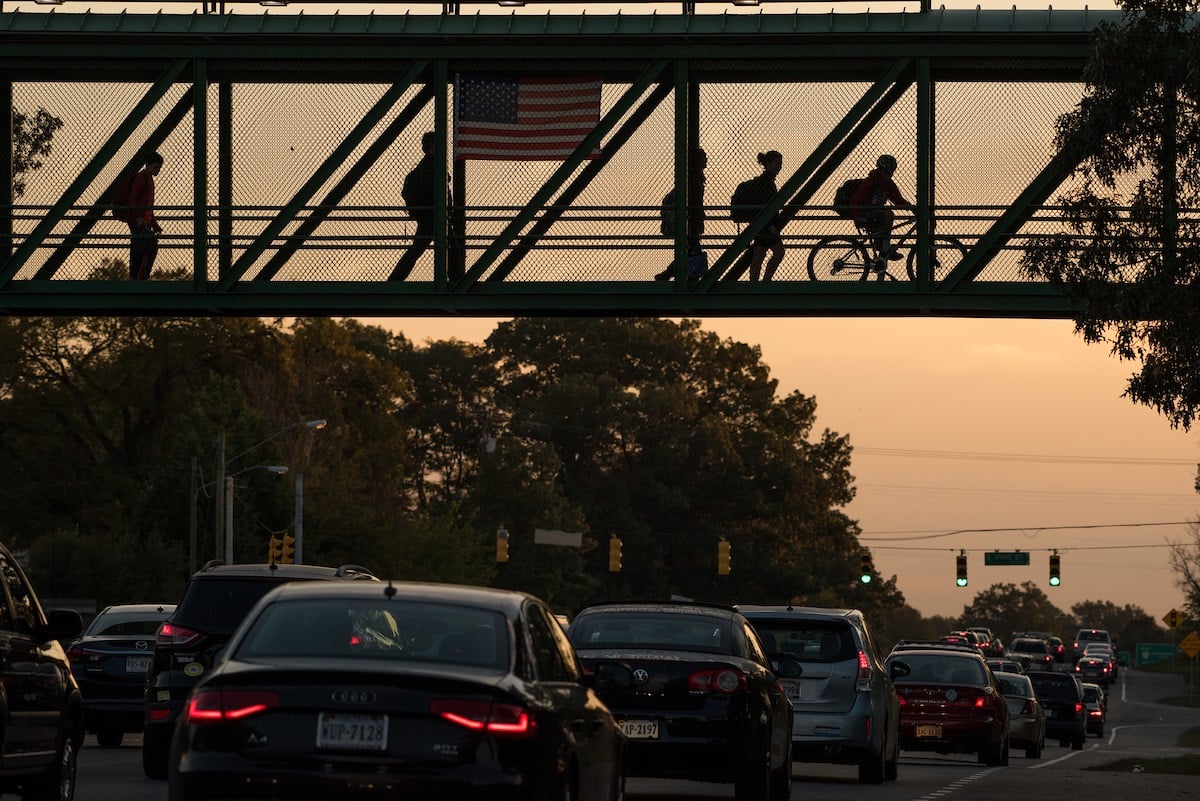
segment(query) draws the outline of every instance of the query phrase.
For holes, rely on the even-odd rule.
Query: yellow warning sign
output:
[[[1180,650],[1185,653],[1188,657],[1193,658],[1200,652],[1200,637],[1198,637],[1196,632],[1192,632],[1182,640],[1179,646]]]

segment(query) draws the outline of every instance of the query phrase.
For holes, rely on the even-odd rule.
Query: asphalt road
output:
[[[1157,704],[1157,699],[1185,693],[1182,679],[1126,670],[1110,691],[1109,719],[1104,738],[1089,737],[1083,751],[1076,752],[1049,742],[1041,759],[1029,760],[1015,752],[1007,768],[986,768],[968,756],[943,756],[902,751],[899,780],[876,786],[859,786],[854,767],[795,763],[791,798],[797,801],[967,801],[1063,801],[1067,799],[1129,799],[1133,801],[1168,801],[1200,798],[1200,778],[1137,773],[1085,770],[1127,757],[1147,759],[1189,752],[1174,745],[1182,731],[1200,725],[1200,710]],[[81,755],[76,801],[166,801],[165,783],[144,778],[141,767],[139,736],[128,736],[120,749],[100,749],[90,736]],[[732,799],[732,785],[630,778],[626,789],[629,797],[674,801],[715,798]]]

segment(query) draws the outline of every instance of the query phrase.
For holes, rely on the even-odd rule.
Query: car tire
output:
[[[869,752],[860,759],[858,767],[858,779],[860,784],[879,784],[883,782],[887,773],[885,753],[881,750],[880,754]]]
[[[978,760],[985,765],[991,767],[998,767],[1004,765],[1006,756],[1007,742],[996,744],[997,745],[985,744],[980,747]]]
[[[1035,742],[1027,747],[1025,753],[1026,758],[1033,759],[1040,759],[1044,745],[1044,739],[1041,741]]]
[[[1098,738],[1104,738],[1104,725],[1102,724],[1097,728],[1096,734]]]
[[[734,786],[734,795],[735,801],[768,801],[771,781],[768,753],[758,758],[748,761],[742,767],[735,779]]]
[[[65,725],[60,734],[57,752],[54,763],[45,774],[25,783],[21,797],[23,801],[72,801],[74,797],[78,758],[79,737]]]
[[[1002,753],[1000,762],[1000,766],[1008,766],[1010,763],[1010,748],[1007,736],[1006,734],[1002,746]]]
[[[898,736],[892,741],[893,743],[889,758],[885,762],[885,780],[890,781],[894,781],[898,779],[899,745],[899,739]]]
[[[98,745],[103,748],[119,748],[123,740],[124,733],[119,726],[111,725],[104,725],[96,729],[96,736]]]
[[[778,768],[771,772],[770,779],[769,795],[770,801],[789,801],[791,794],[792,772],[792,763],[789,754],[782,765]]]
[[[1084,734],[1076,734],[1074,738],[1071,741],[1071,750],[1075,751],[1079,751],[1083,749],[1084,742],[1085,738]]]
[[[147,727],[143,735],[142,760],[144,775],[149,778],[156,779],[167,779],[169,738]]]

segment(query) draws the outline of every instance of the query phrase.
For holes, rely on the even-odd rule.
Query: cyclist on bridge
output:
[[[877,158],[876,166],[861,183],[853,195],[850,202],[856,224],[869,232],[878,259],[898,260],[902,258],[901,254],[891,247],[891,233],[894,223],[894,213],[885,205],[889,202],[900,208],[915,209],[914,205],[903,197],[892,178],[897,166],[896,157],[884,153]],[[884,265],[880,262],[874,265],[875,269],[882,269]]]

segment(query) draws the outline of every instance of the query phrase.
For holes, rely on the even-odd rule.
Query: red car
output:
[[[887,665],[900,701],[900,743],[902,749],[943,753],[977,753],[980,762],[990,766],[1008,765],[1010,716],[1008,705],[994,676],[981,655],[957,651],[931,649],[896,652],[889,656]]]

